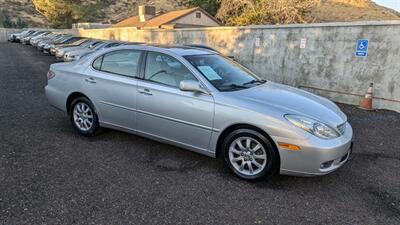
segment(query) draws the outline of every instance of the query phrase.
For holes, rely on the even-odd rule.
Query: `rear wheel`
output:
[[[225,139],[223,143],[224,159],[226,165],[238,176],[243,179],[251,181],[257,181],[273,175],[276,171],[277,165],[278,164],[277,155],[274,150],[273,146],[267,138],[258,132],[250,129],[238,129],[229,134]]]
[[[94,136],[98,130],[99,129],[98,118],[93,105],[87,98],[83,97],[79,97],[72,101],[70,109],[70,118],[73,125],[76,130],[81,134],[85,136]]]

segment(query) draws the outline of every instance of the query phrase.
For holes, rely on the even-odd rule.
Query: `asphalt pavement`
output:
[[[364,111],[352,106],[340,105],[354,129],[354,149],[352,158],[344,167],[333,173],[325,176],[308,178],[281,176],[257,183],[249,183],[236,178],[217,160],[182,149],[118,131],[106,130],[98,136],[91,138],[81,137],[73,129],[66,114],[55,109],[47,103],[43,88],[46,84],[46,73],[54,58],[37,51],[30,46],[7,43],[0,43],[0,225],[63,225],[172,224],[297,224],[400,224],[400,114],[386,110]]]

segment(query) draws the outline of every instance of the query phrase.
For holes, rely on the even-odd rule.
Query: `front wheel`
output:
[[[94,107],[92,103],[87,98],[83,97],[79,97],[74,100],[71,104],[70,111],[70,119],[75,129],[81,134],[85,136],[94,136],[96,132],[99,128],[98,117],[94,109]]]
[[[224,159],[226,165],[238,176],[243,179],[251,181],[257,181],[268,177],[276,173],[278,163],[277,154],[275,153],[274,148],[270,141],[263,135],[256,131],[249,129],[238,129],[229,134],[225,139],[223,143]]]

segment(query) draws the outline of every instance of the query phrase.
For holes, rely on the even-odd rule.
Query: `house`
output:
[[[111,24],[107,23],[90,23],[88,22],[84,23],[80,22],[82,23],[73,23],[72,25],[72,29],[96,29],[107,28],[111,27]]]
[[[139,6],[139,15],[128,18],[112,26],[113,28],[130,27],[135,27],[138,29],[166,29],[183,28],[206,27],[212,27],[221,26],[220,22],[200,7],[191,8],[172,11],[162,14],[156,16],[156,11],[155,7],[151,6],[145,6],[141,5],[143,6]]]

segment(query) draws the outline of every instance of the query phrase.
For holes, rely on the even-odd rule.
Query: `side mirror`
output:
[[[208,92],[199,85],[201,84],[197,81],[191,80],[185,80],[181,81],[179,86],[180,90],[185,91],[198,92],[208,94]]]

